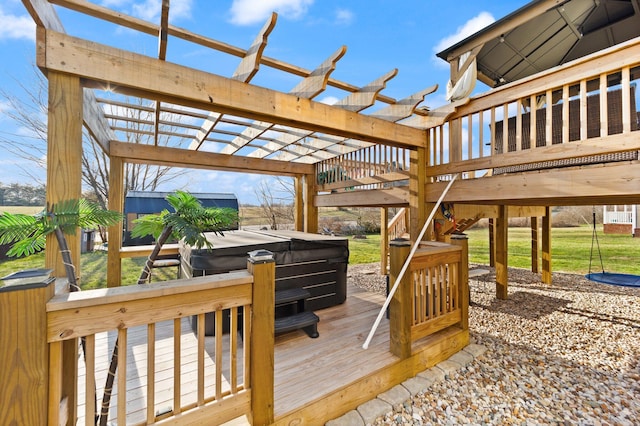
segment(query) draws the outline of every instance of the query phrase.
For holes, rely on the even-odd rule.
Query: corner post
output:
[[[552,284],[552,270],[551,247],[551,209],[549,206],[545,206],[545,215],[542,219],[542,282],[546,284]]]
[[[55,290],[55,281],[42,283],[0,287],[0,324],[4,325],[0,337],[0,390],[0,418],[4,424],[37,425],[48,425],[49,375],[49,346],[47,342],[47,330],[46,303],[53,297]]]
[[[410,236],[413,240],[419,235],[423,225],[428,216],[426,202],[426,185],[427,151],[425,148],[417,148],[418,149],[410,152],[410,167],[409,196],[410,213],[409,214],[410,219],[409,230]]]
[[[267,425],[274,423],[274,346],[275,338],[274,334],[275,308],[275,261],[271,252],[271,260],[256,260],[249,258],[247,265],[248,272],[252,274],[254,278],[252,299],[250,345],[250,376],[252,424]]]
[[[304,229],[304,179],[303,175],[296,175],[294,178],[294,227],[296,231],[303,231]]]
[[[380,241],[381,256],[380,267],[380,275],[387,275],[388,260],[389,248],[389,238],[388,225],[389,220],[388,213],[388,208],[384,207],[379,208],[381,212],[380,231],[381,236]]]
[[[459,306],[461,310],[462,317],[461,322],[461,327],[464,331],[469,329],[468,321],[468,317],[470,298],[468,258],[468,236],[465,234],[452,234],[450,240],[451,244],[461,247],[461,255],[460,264],[458,272],[459,285],[458,286],[458,296]]]
[[[408,271],[403,277],[389,305],[390,324],[390,351],[395,355],[403,359],[411,357],[411,337],[412,305],[411,277]],[[405,239],[395,239],[390,242],[390,267],[389,280],[390,286],[394,284],[408,256],[411,249],[411,242]]]
[[[539,272],[539,230],[538,217],[531,217],[531,270],[534,274]]]
[[[48,82],[47,175],[47,188],[46,201],[49,206],[64,200],[81,199],[82,160],[83,90],[79,77],[64,74],[50,70],[47,74]],[[63,378],[63,395],[69,396],[70,424],[76,424],[76,413],[78,342],[76,338],[63,342],[63,361],[65,374]],[[54,275],[58,277],[66,276],[64,267],[54,234],[52,234],[47,236],[45,255],[45,265],[54,270]],[[75,234],[67,236],[72,262],[76,269],[76,277],[80,277],[80,229]]]
[[[315,175],[304,175],[304,231],[310,233],[318,233],[318,209],[315,204],[316,200],[316,192]]]
[[[120,249],[122,245],[123,226],[122,219],[117,224],[109,227],[108,232],[109,239],[108,243],[107,264],[107,287],[116,287],[121,285],[121,264]],[[110,162],[109,185],[109,209],[123,213],[124,209],[124,163],[121,157],[111,157]]]
[[[496,298],[506,300],[508,296],[508,208],[505,204],[498,207],[498,217],[495,221],[495,262],[496,284]]]

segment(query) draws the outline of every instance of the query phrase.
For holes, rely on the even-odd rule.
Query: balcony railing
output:
[[[638,159],[639,139],[630,135],[639,129],[638,103],[636,86],[640,78],[640,38],[628,42],[477,96],[450,116],[445,123],[429,129],[428,164],[427,175],[434,180],[442,180],[446,175],[459,172],[467,179],[495,174],[616,161]]]

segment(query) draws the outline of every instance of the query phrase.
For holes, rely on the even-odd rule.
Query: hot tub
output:
[[[180,256],[183,276],[191,277],[223,273],[246,268],[248,252],[264,248],[274,253],[276,264],[276,278],[275,287],[276,291],[294,288],[305,288],[312,296],[306,301],[306,309],[312,311],[334,306],[343,303],[346,299],[346,277],[349,252],[347,238],[338,237],[292,231],[260,231],[238,230],[225,232],[223,237],[208,233],[207,237],[213,244],[213,249],[197,249],[180,242]],[[211,334],[212,326],[211,321],[207,320],[206,334]],[[228,329],[225,318],[223,328]]]

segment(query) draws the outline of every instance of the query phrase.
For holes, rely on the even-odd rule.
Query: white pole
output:
[[[419,246],[419,243],[422,239],[426,231],[429,224],[433,219],[438,208],[451,186],[458,176],[458,174],[455,174],[443,192],[432,210],[421,231],[414,243],[410,252],[385,301],[370,331],[368,336],[363,345],[363,349],[367,349],[372,339],[374,334],[377,329],[386,310],[396,290],[406,271],[415,252]]]

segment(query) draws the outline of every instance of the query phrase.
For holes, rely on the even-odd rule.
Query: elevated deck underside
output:
[[[454,183],[446,196],[445,201],[452,203],[499,205],[504,204],[530,206],[546,205],[550,206],[571,205],[602,205],[640,202],[640,187],[637,183],[640,178],[640,161],[625,161],[608,163],[510,173],[473,179],[460,179]],[[391,189],[376,189],[328,194],[318,196],[318,206],[325,207],[357,206],[364,207],[396,207],[409,205],[409,186],[399,186]],[[426,202],[436,203],[447,183],[446,181],[426,185]]]

